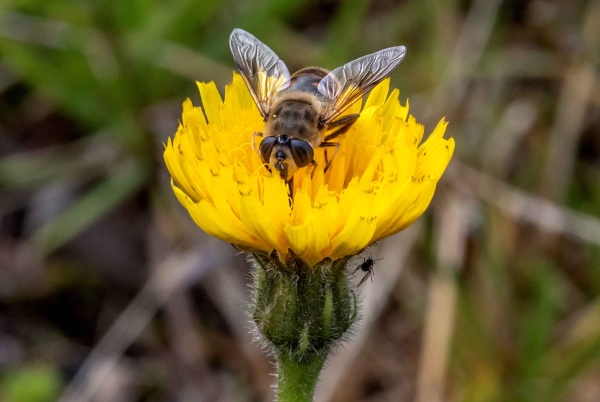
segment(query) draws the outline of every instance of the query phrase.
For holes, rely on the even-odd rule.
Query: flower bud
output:
[[[308,360],[314,355],[325,356],[331,348],[349,329],[357,315],[356,298],[348,283],[347,265],[349,258],[344,258],[334,261],[326,259],[311,267],[299,258],[293,257],[287,260],[285,264],[281,263],[276,254],[269,256],[255,252],[250,258],[254,271],[255,280],[252,317],[260,333],[276,350],[279,355],[295,356],[299,361]]]

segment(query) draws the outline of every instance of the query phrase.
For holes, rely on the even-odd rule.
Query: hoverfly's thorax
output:
[[[312,103],[294,97],[289,99],[285,99],[275,104],[271,116],[269,116],[265,130],[269,135],[280,136],[284,135],[302,139],[311,137],[316,129],[318,122],[318,114]]]
[[[288,89],[291,90],[306,92],[322,98],[322,94],[319,93],[318,88],[320,81],[327,75],[328,71],[322,68],[316,67],[307,67],[296,72],[292,75]]]

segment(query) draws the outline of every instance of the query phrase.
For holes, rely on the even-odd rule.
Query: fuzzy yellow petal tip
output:
[[[326,173],[323,168],[331,156],[322,147],[314,150],[318,167],[313,174],[305,168],[297,170],[291,187],[276,175],[269,172],[252,146],[252,134],[263,130],[264,122],[241,76],[234,72],[232,83],[226,87],[224,101],[214,83],[197,83],[204,108],[195,107],[189,98],[183,102],[182,121],[175,135],[164,144],[164,159],[172,179],[172,188],[178,199],[198,225],[210,234],[236,245],[241,249],[269,252],[276,249],[283,260],[290,252],[312,266],[325,258],[335,259],[356,254],[375,241],[403,229],[413,223],[427,208],[435,191],[435,185],[444,172],[454,152],[455,142],[453,138],[443,139],[448,124],[443,117],[425,142],[421,142],[425,130],[409,112],[408,99],[403,106],[398,100],[399,90],[389,91],[389,79],[385,80],[370,93],[359,119],[346,133],[336,139],[341,149]],[[360,101],[351,108],[352,113],[360,113]]]

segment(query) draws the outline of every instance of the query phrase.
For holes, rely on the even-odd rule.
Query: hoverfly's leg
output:
[[[289,199],[290,207],[292,207],[293,194],[294,184],[294,179],[293,175],[287,183],[286,183],[288,187]]]
[[[357,120],[360,115],[359,113],[355,113],[357,114],[352,114],[344,116],[328,124],[327,127],[329,129],[339,126],[344,125],[351,124]]]
[[[324,137],[324,141],[329,141],[347,132],[352,125],[358,118],[361,114],[352,114],[343,117],[327,125],[328,130],[329,129],[341,126],[341,127],[332,133]]]
[[[255,137],[258,136],[263,137],[263,133],[257,132],[253,132],[252,137],[252,150],[255,151],[256,151]]]
[[[340,148],[340,143],[336,143],[326,142],[325,141],[320,144],[320,147],[336,147],[336,149],[332,157],[327,163],[324,169],[324,172],[327,172],[331,164],[335,158]]]
[[[311,172],[311,179],[312,179],[315,173],[318,166],[318,164],[314,159],[309,163],[313,165],[313,168]]]

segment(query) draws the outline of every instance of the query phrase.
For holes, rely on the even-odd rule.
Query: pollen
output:
[[[230,243],[243,250],[269,253],[276,249],[283,262],[290,255],[298,256],[311,266],[326,258],[337,259],[359,253],[370,244],[410,226],[427,208],[434,194],[436,186],[452,156],[455,145],[453,138],[443,139],[447,124],[443,118],[424,142],[424,127],[408,114],[408,101],[403,105],[399,102],[399,90],[389,91],[389,78],[372,90],[363,107],[357,102],[347,110],[346,114],[360,113],[360,117],[345,134],[337,138],[341,146],[328,171],[323,172],[332,151],[317,147],[314,157],[319,166],[298,169],[290,187],[274,169],[267,169],[252,146],[252,134],[263,130],[264,122],[241,76],[234,72],[233,82],[226,87],[223,101],[214,83],[198,83],[204,109],[193,106],[189,99],[183,103],[182,119],[177,131],[165,146],[164,158],[172,179],[171,183],[174,193],[198,226],[208,233]]]

